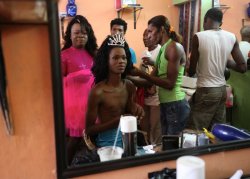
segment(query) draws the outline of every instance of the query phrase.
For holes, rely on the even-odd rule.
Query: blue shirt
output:
[[[131,48],[129,48],[131,55],[131,60],[134,65],[136,62],[136,56],[135,51]]]

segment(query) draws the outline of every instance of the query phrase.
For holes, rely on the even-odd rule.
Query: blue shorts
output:
[[[181,100],[165,103],[161,103],[160,105],[161,119],[162,135],[178,135],[182,132],[185,127],[187,121],[189,117],[190,109],[189,103],[188,103],[186,99]]]

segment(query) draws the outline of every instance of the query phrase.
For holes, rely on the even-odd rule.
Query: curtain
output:
[[[179,6],[179,34],[182,35],[183,41],[182,43],[184,47],[185,51],[187,55],[188,56],[191,50],[191,44],[193,36],[196,32],[200,31],[200,18],[201,4],[201,0],[193,0],[180,5]]]

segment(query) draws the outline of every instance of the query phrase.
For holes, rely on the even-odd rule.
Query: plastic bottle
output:
[[[66,6],[66,8],[67,16],[71,16],[72,17],[76,15],[77,13],[77,7],[75,3],[75,0],[68,0],[68,2]]]

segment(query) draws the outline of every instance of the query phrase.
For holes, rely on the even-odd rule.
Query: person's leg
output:
[[[218,105],[217,109],[210,125],[210,130],[212,126],[216,123],[226,123],[226,116],[225,118],[226,113],[225,104],[227,96],[226,89],[226,87],[221,87],[221,99]]]
[[[162,136],[161,131],[160,114],[160,107],[158,106],[150,106],[150,115],[149,120],[150,126],[149,124],[150,128],[150,140],[151,144],[154,144],[161,143]]]
[[[161,125],[162,135],[167,135],[168,133],[168,125],[166,115],[167,117],[167,104],[165,103],[161,103],[160,106],[160,117]]]
[[[177,115],[178,115],[179,126],[177,130],[178,131],[182,132],[185,128],[189,118],[190,112],[190,107],[188,101],[186,99],[182,99],[184,100],[178,101],[176,105],[177,105],[178,109]]]
[[[67,151],[67,155],[68,165],[71,165],[71,163],[77,150],[79,146],[79,144],[81,140],[81,138],[79,137],[66,137],[66,143]]]
[[[189,127],[196,130],[201,130],[204,128],[209,128],[212,120],[215,115],[221,101],[221,98],[223,94],[220,88],[197,88],[197,89],[190,103],[191,109],[189,123],[190,121],[193,125],[187,127]]]
[[[144,110],[145,114],[144,117],[140,122],[140,124],[141,130],[147,133],[147,141],[151,141],[149,140],[150,138],[150,128],[149,124],[150,112],[150,106],[146,105],[144,105]]]
[[[162,122],[163,133],[161,134],[166,135],[175,135],[179,134],[178,127],[179,129],[178,114],[178,105],[177,107],[176,102],[170,102],[168,103],[164,103],[164,110],[163,112],[161,108],[161,112],[164,114],[164,121],[162,121],[163,119],[161,119]]]

